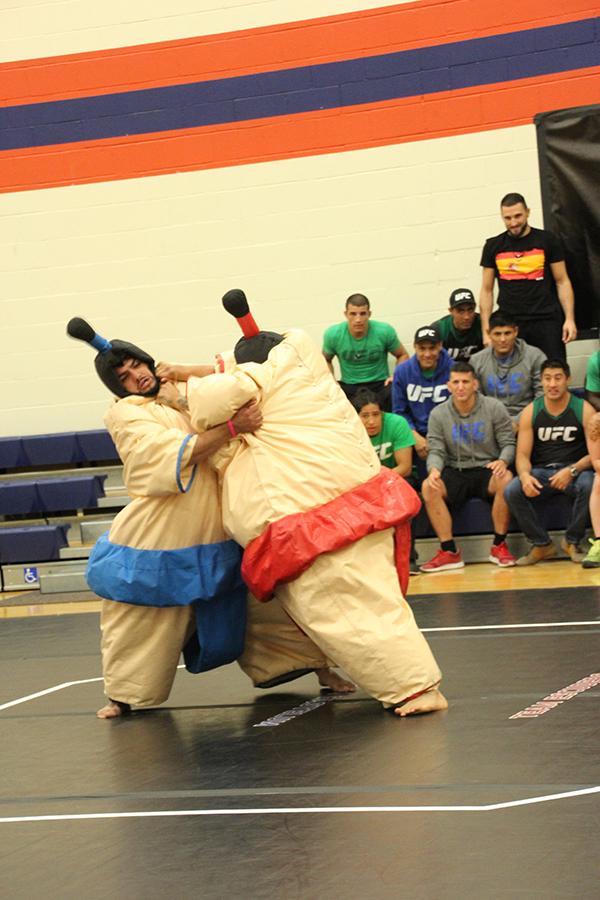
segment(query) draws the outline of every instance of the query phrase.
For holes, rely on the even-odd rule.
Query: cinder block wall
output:
[[[451,290],[464,285],[478,292],[480,249],[486,237],[501,230],[497,201],[507,190],[522,190],[533,210],[532,223],[542,225],[535,133],[529,113],[524,124],[522,105],[507,101],[505,82],[455,95],[452,106],[418,105],[410,110],[403,101],[395,108],[389,131],[373,119],[373,146],[364,143],[370,127],[352,130],[360,114],[389,114],[390,104],[378,102],[303,119],[302,142],[275,158],[251,162],[243,155],[220,166],[156,174],[160,140],[136,156],[137,176],[82,182],[87,155],[73,156],[72,184],[41,188],[10,179],[29,152],[45,172],[57,155],[73,152],[73,145],[0,152],[0,172],[6,166],[0,208],[1,291],[0,296],[0,434],[9,435],[98,427],[109,398],[93,373],[91,350],[65,337],[65,323],[73,314],[88,318],[104,335],[132,340],[163,360],[206,361],[238,338],[236,327],[220,308],[220,295],[232,286],[246,289],[258,322],[268,329],[302,326],[319,342],[324,328],[341,317],[345,296],[358,290],[370,296],[375,317],[393,323],[407,346],[415,329],[444,313]],[[398,51],[397,33],[390,29],[390,44],[376,44],[372,31],[392,9],[395,23],[414,23],[415,8],[430,16],[477,15],[481,35],[497,30],[494,7],[471,0],[401,4],[383,8],[374,3],[305,2],[250,3],[222,2],[209,12],[191,12],[183,0],[173,0],[167,16],[149,17],[148,4],[27,4],[0,13],[0,50],[10,62],[0,67],[16,107],[35,100],[29,91],[35,68],[41,68],[49,95],[34,102],[51,102],[51,76],[56,66],[77,65],[77,56],[59,60],[58,55],[93,53],[94,73],[110,68],[116,47],[218,34],[210,43],[215,58],[240,39],[240,31],[336,13],[327,27],[336,40],[352,28],[351,58]],[[574,77],[567,71],[519,85],[532,108],[561,108],[593,89],[591,68]],[[518,31],[592,14],[590,3],[521,2]],[[598,44],[597,28],[574,24],[563,40],[593,53]],[[418,34],[422,47],[435,28],[422,19]],[[122,92],[141,87],[132,67],[132,82],[113,88]],[[585,354],[574,348],[576,376],[580,378]],[[326,45],[309,59],[327,59]],[[72,90],[93,93],[93,81]],[[304,63],[283,59],[280,68]],[[371,90],[375,72],[364,74]],[[540,43],[537,53],[548,55],[549,48]],[[333,150],[329,137],[333,130],[338,136]],[[568,45],[551,51],[569,55]]]

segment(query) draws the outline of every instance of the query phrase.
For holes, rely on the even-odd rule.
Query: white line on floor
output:
[[[23,703],[58,691],[76,685],[101,681],[104,680],[101,677],[65,682],[35,693],[10,701],[4,704],[0,705],[0,711]]]
[[[419,629],[424,633],[452,631],[487,630],[527,628],[556,628],[580,626],[600,626],[600,620],[590,620],[588,621],[554,622],[546,623],[528,623],[464,626],[424,628]]]
[[[471,626],[455,626],[428,628],[420,629],[423,633],[488,630],[526,628],[554,628],[584,626],[600,626],[600,620],[541,623],[529,623]],[[66,682],[26,696],[16,699],[0,705],[0,712],[6,709],[63,689],[81,684],[102,681],[101,677]],[[185,668],[182,664],[178,668]]]
[[[588,795],[600,792],[600,785],[595,787],[548,795],[485,805],[437,806],[391,806],[315,807],[256,808],[208,810],[204,809],[152,811],[138,811],[107,813],[69,814],[13,817],[0,817],[0,824],[32,822],[112,819],[133,818],[149,818],[201,816],[272,815],[340,813],[389,813],[412,812],[420,813],[431,812],[482,812],[495,811]]]

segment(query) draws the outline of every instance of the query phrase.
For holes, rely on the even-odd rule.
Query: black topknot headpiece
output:
[[[155,379],[155,361],[150,355],[133,344],[116,339],[109,341],[97,334],[89,324],[83,319],[76,317],[71,319],[67,325],[67,333],[74,338],[88,343],[99,351],[94,361],[97,373],[104,384],[113,394],[121,398],[133,394],[124,388],[115,372],[115,368],[121,366],[126,358],[136,359],[147,364]],[[150,391],[145,392],[142,396],[153,396],[158,392],[160,385],[157,378],[156,383]]]
[[[234,349],[234,355],[237,363],[253,362],[260,363],[265,362],[271,349],[284,340],[283,335],[272,332],[259,330],[250,312],[245,293],[240,289],[231,289],[222,298],[224,308],[237,319],[244,335],[237,343]]]

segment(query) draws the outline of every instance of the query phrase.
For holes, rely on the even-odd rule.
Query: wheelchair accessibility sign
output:
[[[23,579],[25,583],[31,585],[38,584],[38,571],[36,567],[25,567],[23,570]]]

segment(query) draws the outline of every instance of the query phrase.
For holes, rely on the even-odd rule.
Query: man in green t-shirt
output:
[[[476,302],[473,294],[468,288],[457,288],[451,294],[449,300],[449,315],[445,316],[434,323],[438,327],[443,345],[452,359],[457,360],[470,361],[470,357],[484,348],[480,316],[476,311]]]
[[[359,388],[366,387],[380,395],[383,407],[387,410],[391,409],[390,385],[392,380],[388,368],[388,353],[396,359],[396,364],[408,359],[408,354],[400,341],[394,328],[389,324],[372,320],[369,300],[364,294],[353,294],[345,301],[345,321],[327,328],[323,340],[323,353],[330,369],[334,375],[332,360],[337,356],[341,372],[340,387],[351,401]]]

